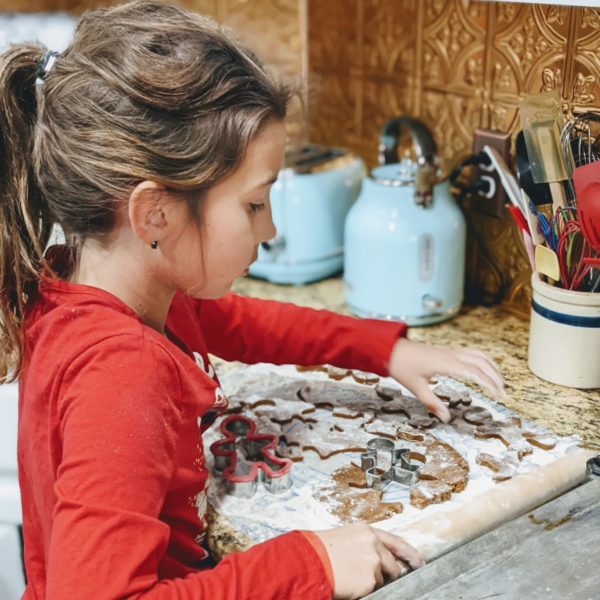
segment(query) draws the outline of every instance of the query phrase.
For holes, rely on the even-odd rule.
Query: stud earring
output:
[[[158,240],[153,240],[150,245],[152,249],[157,249],[159,245],[159,244]]]

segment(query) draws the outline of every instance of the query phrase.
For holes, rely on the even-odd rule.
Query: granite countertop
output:
[[[456,317],[441,324],[410,329],[409,336],[413,340],[442,345],[473,346],[486,352],[498,363],[506,381],[507,398],[504,403],[509,409],[561,435],[577,434],[585,447],[600,450],[600,390],[578,390],[549,383],[535,376],[527,367],[528,321],[514,314],[506,307],[501,305],[492,307],[464,307]],[[239,279],[235,285],[233,291],[245,295],[290,302],[319,309],[327,309],[344,314],[350,314],[344,303],[342,278],[338,277],[303,286],[283,286],[249,278]],[[227,367],[219,361],[219,368]]]

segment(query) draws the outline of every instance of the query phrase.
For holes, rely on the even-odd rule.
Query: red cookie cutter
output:
[[[291,473],[292,461],[275,456],[275,451],[278,441],[277,436],[270,434],[256,434],[256,422],[242,415],[232,415],[225,418],[221,423],[219,428],[224,437],[210,445],[210,450],[214,456],[214,466],[216,470],[222,473],[231,494],[243,496],[253,496],[260,481],[270,493],[278,493],[287,490],[291,485]]]

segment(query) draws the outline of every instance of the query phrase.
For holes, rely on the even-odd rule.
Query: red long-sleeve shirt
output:
[[[292,532],[225,558],[213,569],[202,544],[206,534],[205,516],[207,475],[200,433],[227,404],[206,353],[250,363],[261,362],[305,364],[326,363],[386,374],[385,365],[395,340],[406,331],[404,325],[371,320],[359,320],[281,303],[229,295],[216,301],[196,300],[177,293],[167,318],[167,338],[141,323],[135,312],[113,295],[97,288],[46,278],[26,317],[25,357],[20,386],[18,457],[23,510],[25,558],[28,583],[24,599],[77,599],[149,598],[189,599],[315,599],[332,597],[325,570],[312,544],[300,532]]]

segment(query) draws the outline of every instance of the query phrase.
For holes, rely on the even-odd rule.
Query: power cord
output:
[[[488,155],[483,151],[468,156],[456,167],[450,172],[449,177],[450,182],[453,183],[459,178],[465,168],[469,166],[476,166],[491,167],[491,161]]]
[[[457,191],[456,200],[464,215],[469,234],[474,238],[484,258],[496,275],[499,282],[498,291],[491,297],[481,288],[475,294],[471,294],[471,301],[488,306],[499,303],[504,298],[507,288],[506,280],[501,270],[490,254],[469,216],[463,201],[469,196],[477,196],[483,199],[492,199],[496,193],[496,181],[489,175],[481,175],[477,181],[469,186],[458,181],[464,169],[470,166],[491,166],[491,160],[485,152],[481,152],[469,156],[460,163],[449,175],[450,182]]]

